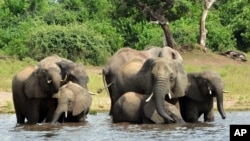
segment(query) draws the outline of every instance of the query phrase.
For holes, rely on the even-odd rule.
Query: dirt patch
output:
[[[14,108],[13,104],[12,93],[10,92],[0,92],[0,112],[8,113],[9,112],[14,112]]]
[[[12,99],[12,93],[8,92],[0,92],[0,98],[1,96],[0,101],[0,107],[6,106],[6,103],[9,101],[10,102],[14,101]]]

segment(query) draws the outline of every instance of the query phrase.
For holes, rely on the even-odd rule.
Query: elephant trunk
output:
[[[167,95],[168,93],[170,97],[170,84],[168,85],[166,85],[167,80],[163,78],[161,78],[156,81],[154,90],[153,90],[155,102],[156,104],[156,109],[159,115],[163,117],[166,122],[174,122],[174,120],[166,113],[164,104],[165,100],[166,93]]]
[[[68,105],[65,103],[60,103],[59,101],[56,111],[54,113],[53,118],[51,122],[52,123],[56,123],[58,119],[59,119],[63,112],[65,112],[65,116],[67,119],[67,115]]]
[[[217,103],[217,108],[223,120],[224,119],[226,118],[226,115],[224,111],[223,104],[223,90],[219,90],[221,89],[216,88],[217,93],[216,91],[217,95],[216,94]]]
[[[57,113],[55,112],[53,116],[53,118],[51,122],[52,123],[56,123],[59,118],[61,115],[61,113]]]

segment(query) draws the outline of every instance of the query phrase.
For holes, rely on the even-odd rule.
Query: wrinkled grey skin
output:
[[[92,99],[86,88],[84,88],[78,84],[77,84],[70,81],[68,83],[64,85],[59,89],[58,93],[54,94],[53,97],[58,99],[58,105],[53,117],[52,123],[58,122],[57,121],[63,112],[72,113],[72,116],[76,116],[77,122],[80,122],[85,121],[86,115],[88,114],[89,110],[90,107],[92,103]],[[83,116],[77,116],[81,114],[82,112],[83,114]]]
[[[148,97],[148,96],[133,92],[127,92],[118,99],[114,105],[113,120],[114,123],[123,122],[127,122],[139,124],[145,123],[149,123],[162,124],[166,123],[164,119],[157,113],[154,101],[152,98],[149,102],[145,102]],[[164,104],[164,108],[166,113],[172,117],[178,123],[183,123],[184,121],[181,116],[180,111],[173,105],[165,101]]]
[[[113,95],[114,101],[117,101],[124,93],[132,91],[138,93],[149,95],[153,93],[153,99],[156,104],[156,109],[160,116],[164,118],[165,122],[176,122],[165,112],[164,107],[165,97],[170,97],[170,99],[174,98],[178,98],[184,96],[187,83],[187,78],[185,73],[181,62],[177,60],[171,60],[162,58],[158,58],[154,59],[151,58],[144,61],[140,59],[131,60],[123,65],[119,71],[117,77],[114,82],[114,91],[115,95]]]
[[[204,122],[209,122],[214,121],[213,102],[215,96],[217,100],[217,108],[219,112],[221,115],[222,119],[226,119],[226,115],[223,108],[223,96],[224,84],[221,78],[216,72],[210,71],[203,71],[205,72],[193,73],[189,73],[188,76],[188,81],[189,83],[186,91],[186,95],[184,97],[180,98],[180,102],[181,112],[183,119],[187,122],[197,122],[199,117],[203,114],[204,114]]]
[[[154,58],[163,57],[167,59],[179,60],[179,61],[183,62],[183,60],[180,54],[175,50],[169,47],[164,47],[162,48],[153,46],[141,51],[130,48],[122,48],[115,53],[108,61],[105,67],[102,72],[104,85],[106,86],[110,85],[108,88],[108,92],[110,96],[111,100],[111,104],[110,113],[111,116],[112,106],[114,103],[115,102],[113,96],[114,98],[115,93],[112,92],[114,88],[112,87],[114,87],[113,83],[116,77],[117,77],[117,73],[120,67],[127,62],[133,59],[141,59],[145,61],[146,59],[150,58]]]
[[[57,105],[57,101],[51,97],[53,94],[58,92],[59,88],[64,84],[68,82],[70,77],[66,77],[67,72],[69,76],[75,75],[69,73],[72,71],[70,69],[64,66],[69,66],[69,64],[74,64],[73,62],[62,58],[56,55],[52,55],[45,58],[38,63],[38,66],[32,67],[28,67],[16,74],[13,78],[12,82],[12,86],[13,100],[16,113],[17,123],[21,124],[25,123],[25,118],[27,121],[27,123],[32,124],[43,122],[45,119],[45,122],[49,122],[52,120],[53,114],[55,110]],[[81,79],[77,77],[79,74],[74,78]],[[61,62],[65,62],[62,65]],[[63,66],[65,67],[60,67],[60,65]]]

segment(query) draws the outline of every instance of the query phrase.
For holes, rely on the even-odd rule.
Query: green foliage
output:
[[[163,41],[163,32],[159,25],[149,23],[153,20],[138,8],[138,2],[146,3],[149,7],[150,5],[155,11],[165,6],[165,10],[161,11],[165,16],[169,22],[169,26],[177,44],[185,46],[189,46],[197,43],[199,39],[199,24],[202,12],[204,6],[204,2],[199,0],[189,0],[175,1],[174,5],[170,5],[170,7],[166,7],[165,3],[170,1],[138,0],[123,1],[117,0],[101,0],[97,1],[81,0],[66,0],[52,1],[42,0],[38,1],[34,0],[6,0],[0,3],[0,49],[11,55],[16,56],[21,59],[28,57],[38,60],[52,53],[56,53],[73,60],[81,60],[89,64],[95,65],[104,63],[107,58],[121,47],[128,46],[137,49],[143,49],[147,46],[161,46]],[[230,49],[239,49],[243,51],[250,51],[250,25],[249,20],[250,10],[249,0],[241,0],[237,1],[233,0],[224,1],[217,1],[209,11],[206,21],[206,27],[208,30],[206,44],[212,51],[222,51]]]
[[[96,65],[103,64],[109,54],[110,47],[108,43],[102,35],[83,24],[81,25],[75,24],[71,24],[66,27],[58,25],[48,26],[44,26],[37,28],[30,34],[29,41],[27,41],[27,45],[31,48],[29,48],[28,56],[32,56],[34,59],[39,60],[49,55],[53,54],[57,54],[61,56],[65,57],[74,61],[80,61],[91,64]]]
[[[181,45],[192,45],[192,44],[197,42],[199,38],[199,25],[198,21],[194,21],[194,20],[190,18],[185,18],[187,19],[181,19],[176,21],[171,24],[171,31],[173,31],[173,35],[177,43]]]
[[[219,10],[221,11],[219,14],[221,18],[221,23],[225,26],[227,26],[231,28],[233,32],[233,34],[236,39],[237,44],[237,48],[244,51],[249,51],[250,49],[250,16],[249,18],[250,13],[250,9],[249,0],[242,0],[236,1],[232,0],[228,0],[226,3],[221,6]]]
[[[223,26],[220,21],[219,14],[217,13],[213,13],[216,11],[211,11],[211,13],[209,13],[206,23],[206,27],[208,31],[207,36],[206,46],[214,51],[219,51],[221,52],[234,49],[236,48],[236,41],[233,35],[233,33],[232,28],[231,28],[228,26]]]
[[[94,30],[98,33],[102,35],[105,40],[109,45],[109,48],[107,48],[107,52],[108,51],[112,54],[120,48],[124,46],[124,40],[122,36],[118,33],[117,29],[112,26],[111,23],[107,22],[100,22],[93,20],[89,21],[88,21],[84,24],[87,26],[93,30]]]

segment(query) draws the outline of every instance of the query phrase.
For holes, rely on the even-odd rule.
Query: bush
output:
[[[39,60],[49,55],[54,54],[58,54],[58,55],[69,59],[75,61],[79,61],[84,62],[88,64],[97,65],[103,64],[108,56],[110,56],[109,52],[110,48],[109,44],[102,35],[88,27],[89,26],[83,25],[71,24],[66,27],[64,26],[56,25],[44,26],[37,28],[30,34],[29,41],[27,41],[27,46],[29,47],[29,51],[28,56],[32,56],[33,59]]]
[[[173,34],[173,36],[175,40],[178,45],[190,45],[198,42],[199,36],[199,25],[198,21],[194,21],[193,19],[189,18],[183,19],[183,18],[174,22],[170,25],[170,28]]]
[[[214,51],[220,51],[218,52],[225,51],[230,49],[234,49],[237,47],[236,43],[236,39],[234,38],[232,29],[228,26],[223,26],[220,21],[220,19],[218,13],[214,13],[213,15],[212,13],[208,15],[208,18],[206,23],[206,27],[208,31],[207,36],[206,45],[211,49]]]

